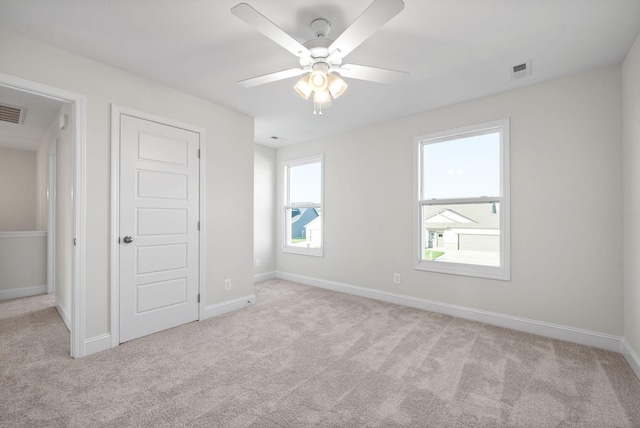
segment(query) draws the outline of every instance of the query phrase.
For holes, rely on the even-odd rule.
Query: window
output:
[[[509,197],[509,120],[501,120],[463,128],[421,136],[414,138],[416,162],[415,186],[416,190],[415,221],[415,268],[421,270],[505,280],[510,280]]]
[[[283,251],[287,252],[319,256],[323,256],[323,209],[322,205],[323,181],[323,156],[315,156],[286,162],[284,166],[285,184],[285,204],[284,208],[285,228],[285,233]]]

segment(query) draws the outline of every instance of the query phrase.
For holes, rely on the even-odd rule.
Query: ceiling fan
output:
[[[327,38],[331,24],[324,18],[315,19],[310,26],[316,37],[304,43],[300,43],[247,3],[241,3],[231,8],[231,13],[253,27],[278,44],[299,58],[300,67],[281,71],[239,81],[238,84],[244,87],[251,87],[297,76],[304,75],[295,85],[294,90],[306,100],[313,94],[314,114],[322,115],[322,107],[330,105],[332,98],[337,98],[345,92],[348,84],[339,76],[382,83],[396,83],[406,76],[405,72],[352,64],[344,64],[342,59],[404,9],[404,2],[400,0],[374,0],[348,28],[334,40]]]

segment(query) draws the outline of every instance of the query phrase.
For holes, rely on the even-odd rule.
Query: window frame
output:
[[[288,160],[283,162],[284,178],[283,233],[282,252],[319,257],[323,257],[324,253],[324,155],[321,154]],[[321,213],[320,216],[320,222],[321,244],[319,248],[314,248],[296,247],[289,245],[291,238],[291,219],[287,212],[291,209],[300,209],[303,208],[319,208]],[[290,203],[290,170],[292,167],[301,166],[314,163],[320,163],[320,203]]]
[[[426,134],[414,137],[414,247],[414,269],[416,270],[510,281],[510,119],[501,119],[473,125]],[[423,159],[423,149],[426,145],[491,133],[496,131],[500,131],[500,195],[493,197],[479,197],[422,199],[424,182]],[[435,260],[424,260],[422,248],[426,238],[423,216],[423,206],[483,203],[496,202],[500,204],[500,266],[491,266],[449,262],[439,262]]]

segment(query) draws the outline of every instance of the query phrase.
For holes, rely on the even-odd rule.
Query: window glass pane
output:
[[[321,203],[321,162],[307,164],[289,167],[289,204],[312,203]]]
[[[287,218],[291,220],[288,224],[289,229],[287,246],[303,248],[321,248],[322,240],[322,231],[321,210],[318,208],[288,208],[286,211]]]
[[[472,136],[435,143],[424,144],[422,154],[423,168],[422,199],[454,198],[492,196],[500,196],[500,132],[494,132],[488,134]]]
[[[423,237],[421,260],[433,260],[444,263],[448,262],[490,266],[500,266],[500,214],[499,203],[495,202],[485,203],[422,206]]]

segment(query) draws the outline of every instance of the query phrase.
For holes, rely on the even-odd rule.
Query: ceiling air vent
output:
[[[0,121],[2,121],[17,124],[22,124],[24,121],[24,117],[26,109],[10,105],[0,104]]]
[[[511,75],[512,79],[517,79],[531,75],[531,61],[528,61],[515,65],[511,67]]]

